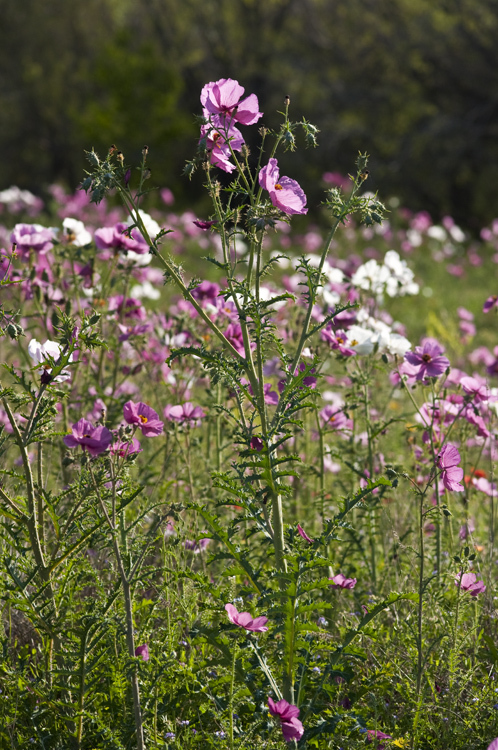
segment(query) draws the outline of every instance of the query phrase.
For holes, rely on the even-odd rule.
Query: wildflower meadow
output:
[[[311,749],[498,750],[498,558],[496,461],[498,457],[498,220],[473,237],[447,216],[438,220],[371,191],[367,153],[352,154],[349,176],[324,165],[321,205],[308,205],[307,186],[293,169],[293,151],[319,147],[320,132],[288,97],[269,104],[229,77],[203,86],[197,113],[199,135],[183,178],[205,184],[203,210],[176,212],[173,191],[154,184],[147,145],[136,163],[111,143],[106,153],[87,152],[87,170],[75,195],[54,184],[48,204],[16,186],[0,192],[0,343],[2,367],[0,386],[0,530],[1,579],[0,748],[63,750]],[[279,109],[279,127],[268,128],[262,107]]]

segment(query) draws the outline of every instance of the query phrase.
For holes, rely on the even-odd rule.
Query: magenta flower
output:
[[[149,247],[137,229],[129,230],[129,225],[119,222],[113,226],[101,228],[95,231],[94,236],[96,247],[100,250],[104,250],[111,249],[125,252],[132,251],[138,254],[144,254],[149,251]]]
[[[252,450],[261,451],[264,447],[264,443],[262,439],[256,436],[252,437],[250,442],[250,446]]]
[[[139,441],[134,437],[133,437],[131,441],[123,441],[119,440],[111,445],[111,453],[122,457],[138,453],[142,451]]]
[[[456,447],[450,444],[446,444],[442,449],[437,458],[436,464],[441,470],[441,477],[444,487],[450,491],[463,491],[464,487],[460,483],[463,477],[464,473],[462,468],[458,466],[461,459],[460,455]]]
[[[469,518],[468,522],[462,525],[459,530],[459,537],[462,541],[466,539],[471,534],[475,532],[475,526],[473,520]]]
[[[299,523],[297,525],[297,529],[299,534],[303,539],[309,543],[313,543],[314,541],[313,539],[309,537]]]
[[[145,644],[138,646],[135,650],[135,656],[137,657],[141,657],[143,661],[148,661],[150,657],[149,652],[148,645],[146,642]]]
[[[498,738],[495,738],[488,747],[487,750],[498,750]]]
[[[342,574],[340,573],[329,579],[334,582],[331,585],[332,588],[353,589],[357,582],[357,578],[347,578]]]
[[[268,697],[268,706],[271,714],[279,719],[281,723],[281,727],[283,735],[285,741],[289,742],[295,739],[297,741],[301,738],[304,733],[304,728],[302,723],[298,718],[300,712],[299,708],[283,699],[275,703],[271,697]]]
[[[123,295],[117,295],[109,298],[108,303],[109,312],[115,312],[117,316],[122,316],[126,319],[130,319],[138,321],[141,323],[146,319],[147,315],[146,311],[139,299],[131,297],[125,299]]]
[[[489,397],[486,382],[483,382],[474,377],[466,376],[460,379],[460,384],[465,392],[473,397],[474,401],[477,403],[487,401]]]
[[[377,739],[392,739],[391,735],[384,733],[379,730],[371,730],[371,729],[366,732],[368,740],[366,741],[371,742]],[[385,744],[377,744],[377,750],[382,750],[385,748]]]
[[[184,547],[186,550],[194,552],[194,554],[198,554],[206,549],[210,542],[210,538],[203,538],[198,541],[186,540],[184,543]]]
[[[64,437],[63,441],[66,446],[70,448],[81,446],[83,450],[87,450],[90,455],[96,456],[106,451],[114,438],[113,434],[110,430],[103,426],[94,427],[91,423],[84,419],[80,419],[77,423],[72,425],[72,433]]]
[[[215,225],[217,224],[217,220],[194,220],[193,223],[199,228],[204,231],[206,231],[211,228]],[[208,283],[210,282],[205,282]]]
[[[242,332],[241,326],[237,323],[230,323],[225,332],[224,333],[225,338],[228,340],[241,356],[245,356],[245,351]],[[251,348],[255,347],[255,343],[251,344]]]
[[[477,490],[482,492],[491,497],[495,495],[497,491],[497,487],[496,483],[492,483],[485,477],[473,477],[473,483]]]
[[[45,254],[53,247],[54,231],[37,224],[26,224],[22,223],[15,226],[10,236],[10,242],[17,245],[16,249],[22,260],[28,260],[30,250],[34,251],[38,254]]]
[[[251,632],[264,632],[268,631],[268,627],[265,626],[268,621],[268,618],[263,616],[252,618],[249,612],[238,612],[235,606],[229,603],[224,606],[231,623],[239,627],[241,627]]]
[[[435,339],[427,338],[422,342],[422,346],[416,347],[414,352],[409,351],[405,353],[405,360],[416,369],[416,380],[422,380],[429,377],[437,377],[444,373],[450,365],[448,358],[442,355],[444,350]]]
[[[219,285],[217,283],[204,280],[193,289],[191,293],[196,300],[200,302],[207,302],[215,306],[216,304],[220,289]],[[217,222],[204,222],[207,224],[214,224]]]
[[[183,404],[174,406],[168,405],[164,408],[164,417],[169,420],[192,427],[200,425],[200,420],[206,416],[204,412],[200,406],[195,406],[189,402]]]
[[[267,383],[263,385],[264,400],[266,404],[274,406],[278,405],[279,399],[279,394],[275,391],[272,390],[272,383]],[[251,385],[248,385],[248,390],[251,395],[254,395],[253,390]]]
[[[455,583],[462,591],[469,592],[472,597],[476,597],[479,593],[485,593],[486,587],[482,581],[477,581],[477,576],[473,573],[465,573],[455,578]]]
[[[118,339],[121,342],[129,340],[131,337],[143,335],[151,331],[152,327],[151,323],[146,323],[133,326],[128,326],[118,323],[118,327],[120,332],[120,335]]]
[[[494,307],[498,307],[498,295],[491,295],[485,302],[483,308],[483,312],[486,313],[490,312],[490,310]]]
[[[129,424],[138,426],[144,436],[156,436],[162,433],[164,424],[159,418],[157,413],[149,406],[141,402],[135,403],[130,400],[124,404],[123,413],[125,421]]]
[[[352,356],[357,354],[356,350],[348,347],[348,338],[346,333],[342,330],[333,331],[331,324],[329,324],[320,332],[321,339],[327,342],[332,349],[339,351],[340,354],[344,356]]]
[[[221,115],[229,121],[233,120],[244,125],[250,125],[256,123],[264,113],[259,112],[259,106],[257,96],[253,94],[241,100],[245,90],[238,82],[232,79],[220,79],[216,82],[210,82],[203,87],[200,98],[207,117],[211,115]]]
[[[263,389],[264,391],[264,400],[267,405],[274,405],[274,406],[278,405],[279,400],[279,396],[277,392],[272,390],[272,385],[269,383],[265,384]]]
[[[319,413],[319,417],[322,424],[325,427],[338,430],[348,426],[349,421],[343,410],[338,409],[333,404],[327,404]]]
[[[210,163],[229,173],[235,171],[235,165],[230,161],[231,151],[240,151],[244,142],[242,135],[239,130],[231,125],[226,128],[219,118],[215,118],[213,124],[206,124],[201,127],[201,141],[205,139],[205,146],[210,155]]]
[[[273,205],[288,214],[306,214],[308,209],[306,207],[306,197],[302,189],[296,181],[286,176],[280,177],[278,163],[275,158],[271,158],[266,166],[262,168],[259,174],[259,183],[261,187],[269,192],[271,201]]]

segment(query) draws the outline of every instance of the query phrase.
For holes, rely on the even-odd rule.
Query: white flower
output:
[[[371,259],[359,267],[353,275],[350,282],[361,289],[372,292],[375,296],[381,296],[387,282],[390,277],[390,270],[385,266],[380,266],[375,259]]]
[[[373,352],[376,342],[377,337],[374,331],[355,325],[352,325],[347,332],[347,346],[355,351],[358,355],[367,355]]]
[[[406,352],[412,348],[411,343],[403,336],[399,334],[395,333],[390,333],[388,341],[385,348],[390,354],[400,356],[398,357],[403,357]]]
[[[42,344],[35,339],[31,339],[28,345],[28,354],[35,363],[43,365],[43,369],[50,373],[52,368],[49,365],[49,358],[56,361],[60,358],[62,351],[62,347],[56,342],[49,340]],[[63,370],[54,380],[57,382],[64,382],[71,377],[69,370]],[[69,361],[73,361],[73,354],[71,354]]]
[[[341,299],[341,295],[337,292],[332,290],[325,286],[322,291],[322,296],[324,301],[328,307],[333,307],[339,303]]]
[[[156,300],[160,298],[160,291],[153,286],[150,281],[146,280],[142,284],[138,284],[133,286],[130,293],[132,297],[140,299],[145,298],[149,299]]]
[[[270,301],[274,297],[278,296],[278,293],[265,286],[260,286],[260,301]],[[286,305],[286,300],[280,300],[272,304],[272,308],[275,310],[279,310],[281,308]],[[243,300],[241,300],[241,301],[243,305]]]
[[[454,225],[450,227],[449,232],[453,240],[458,243],[462,243],[465,239],[465,235],[461,228],[457,225]]]
[[[408,229],[406,235],[408,240],[413,247],[418,247],[422,244],[423,240],[422,234],[418,231],[414,229]]]
[[[344,275],[343,271],[336,267],[332,266],[326,261],[324,262],[323,272],[327,278],[329,283],[334,284],[334,283],[339,284],[344,281]]]
[[[358,268],[351,280],[352,284],[375,295],[378,301],[382,301],[383,294],[387,293],[390,297],[418,294],[419,286],[414,281],[414,274],[408,267],[406,261],[402,260],[396,251],[391,250],[386,253],[383,265],[379,265],[374,259],[370,260]]]
[[[127,266],[138,267],[144,267],[150,264],[152,260],[152,255],[148,252],[140,254],[135,252],[131,250],[127,250],[127,254],[120,258],[120,263]]]
[[[434,225],[429,227],[427,231],[427,235],[433,239],[443,242],[447,239],[447,235],[446,231],[442,226],[438,225]]]
[[[73,218],[65,218],[63,221],[64,235],[65,235],[64,239],[77,247],[81,247],[90,244],[92,241],[92,237],[89,231],[85,229],[83,222]]]
[[[35,208],[40,207],[41,200],[27,190],[23,190],[16,186],[11,186],[11,187],[0,192],[0,202],[7,206],[14,205],[19,210],[24,207],[27,208]]]
[[[160,225],[148,214],[141,209],[139,209],[139,214],[146,229],[151,239],[153,239],[160,233],[161,229]],[[127,225],[129,226],[136,223],[135,222],[130,215],[127,220]]]

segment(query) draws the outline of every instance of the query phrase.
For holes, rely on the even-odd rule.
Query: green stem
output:
[[[80,654],[80,676],[79,687],[78,710],[78,718],[76,736],[78,750],[80,750],[83,736],[83,732],[84,716],[83,712],[84,708],[85,686],[86,676],[86,647],[88,636],[88,630],[85,630],[82,636]]]
[[[233,750],[234,746],[234,730],[233,715],[234,711],[233,702],[234,687],[235,675],[236,653],[236,644],[235,642],[233,650],[231,672],[230,682],[229,703],[228,710],[229,708],[229,744],[230,750]]]

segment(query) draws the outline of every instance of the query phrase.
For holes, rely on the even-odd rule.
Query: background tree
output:
[[[0,91],[4,105],[0,113],[0,185],[19,184],[35,191],[57,179],[75,188],[82,175],[84,147],[105,150],[114,141],[125,153],[138,152],[146,142],[150,147],[154,183],[171,187],[180,203],[197,199],[201,180],[187,185],[180,175],[184,161],[193,154],[198,133],[192,113],[199,113],[199,90],[205,82],[223,77],[235,77],[249,90],[256,91],[265,110],[265,125],[274,125],[284,94],[290,94],[294,116],[304,113],[322,129],[320,157],[307,151],[298,156],[316,193],[307,186],[311,208],[320,202],[319,179],[324,170],[345,172],[359,148],[372,154],[372,187],[398,195],[409,207],[429,209],[435,217],[451,212],[460,223],[476,228],[495,216],[494,179],[498,164],[496,112],[498,105],[497,1],[445,0],[259,0],[74,0],[22,1],[0,0],[3,31],[0,49]]]

